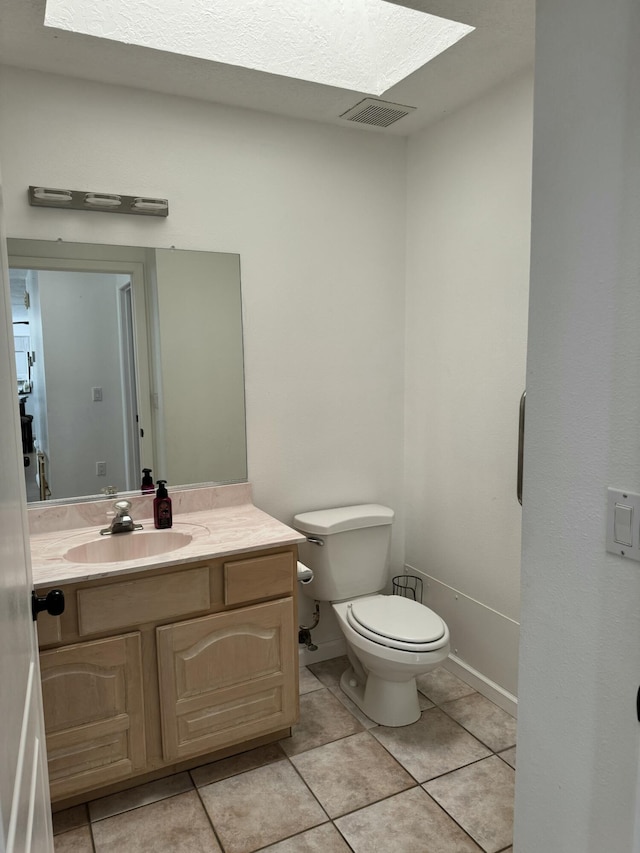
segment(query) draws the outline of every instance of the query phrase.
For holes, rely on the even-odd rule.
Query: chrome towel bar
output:
[[[518,444],[517,475],[517,497],[518,501],[522,506],[523,482],[523,466],[524,446],[525,422],[526,389],[520,398],[519,411]]]

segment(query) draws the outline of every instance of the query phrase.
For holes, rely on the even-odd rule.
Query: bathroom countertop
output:
[[[256,507],[250,501],[231,505],[174,514],[172,531],[191,535],[191,541],[181,548],[155,555],[114,562],[86,563],[73,562],[64,555],[76,546],[104,539],[98,531],[108,525],[108,520],[97,526],[80,525],[74,528],[33,532],[30,538],[33,582],[36,587],[46,587],[134,573],[143,570],[198,562],[203,560],[304,542],[304,536]],[[134,514],[134,521],[143,525],[143,531],[115,535],[118,537],[132,537],[152,531],[154,535],[162,535],[165,531],[155,531],[153,518],[138,517]]]

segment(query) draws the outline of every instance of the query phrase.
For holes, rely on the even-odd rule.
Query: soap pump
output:
[[[156,529],[167,529],[172,527],[172,504],[171,499],[168,495],[166,488],[166,480],[159,479],[157,482],[157,489],[156,496],[153,503],[154,507],[154,524]]]
[[[143,474],[141,486],[141,490],[142,494],[154,493],[155,489],[154,484],[151,474],[152,473],[151,469],[143,468]]]

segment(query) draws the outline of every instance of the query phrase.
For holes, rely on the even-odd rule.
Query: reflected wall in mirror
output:
[[[29,377],[19,385],[23,446],[28,500],[65,499],[96,495],[112,487],[119,492],[139,489],[143,466],[152,469],[154,479],[166,479],[170,485],[239,482],[247,480],[242,323],[239,255],[223,253],[11,239],[8,243],[15,347],[28,354]]]

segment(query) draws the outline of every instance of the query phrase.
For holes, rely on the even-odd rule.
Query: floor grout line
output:
[[[214,825],[212,820],[202,798],[200,794],[200,789],[194,783],[194,787],[199,801],[201,806],[205,813],[208,822],[211,827],[215,839],[219,846],[221,851],[225,852],[225,847],[222,842],[222,840],[219,836]]]

